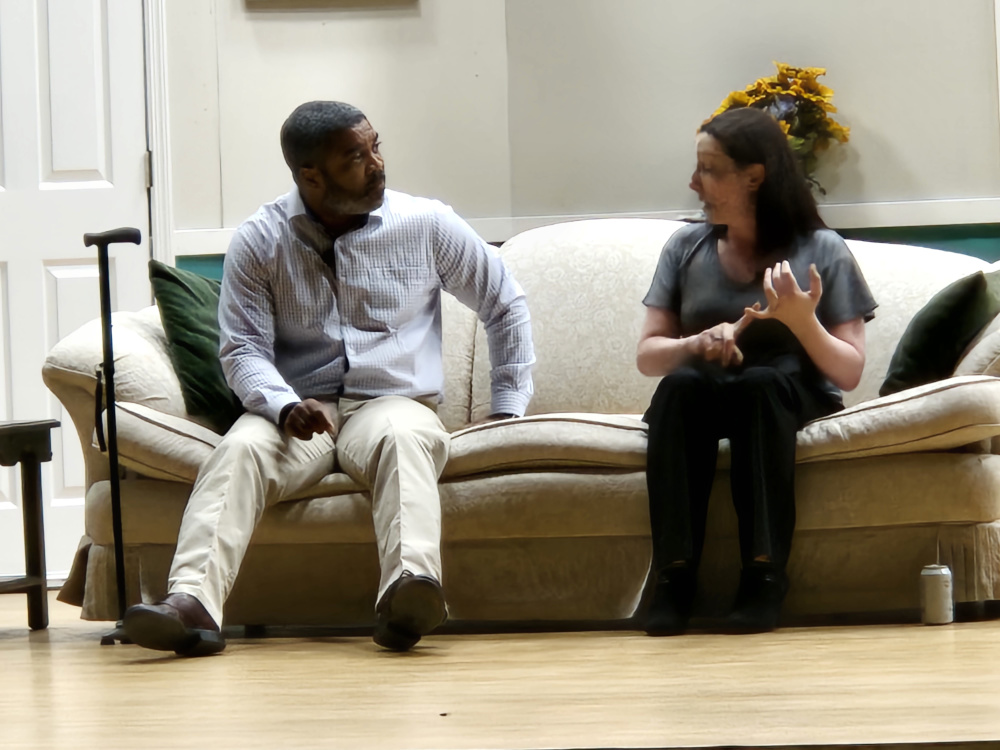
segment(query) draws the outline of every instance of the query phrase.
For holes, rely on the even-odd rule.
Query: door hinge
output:
[[[152,156],[151,151],[147,150],[144,156],[145,186],[148,189],[152,187]]]

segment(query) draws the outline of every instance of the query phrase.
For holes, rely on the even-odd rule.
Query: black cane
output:
[[[124,227],[104,232],[84,234],[84,246],[98,246],[101,316],[103,339],[103,357],[104,397],[107,413],[107,444],[110,468],[112,515],[118,608],[118,623],[115,631],[103,637],[101,641],[102,645],[113,644],[115,640],[122,640],[122,620],[126,606],[126,590],[123,537],[115,406],[114,359],[113,354],[108,245],[127,242],[137,245],[141,243],[141,234],[138,228]]]

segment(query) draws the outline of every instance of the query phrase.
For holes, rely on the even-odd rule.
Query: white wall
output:
[[[168,173],[163,175],[173,210],[156,255],[223,251],[230,228],[291,184],[276,141],[280,124],[295,105],[312,98],[340,98],[362,107],[384,138],[390,186],[448,201],[490,239],[504,239],[517,230],[567,217],[601,214],[676,215],[695,206],[687,188],[694,130],[727,93],[773,71],[771,60],[828,68],[841,122],[852,127],[851,143],[834,149],[818,176],[829,191],[823,212],[834,226],[849,226],[1000,221],[1000,128],[994,0],[839,0],[836,4],[791,0],[422,0],[342,3],[327,0],[324,10],[248,10],[246,0],[146,0],[164,19]]]
[[[822,81],[834,89],[837,120],[853,129],[848,147],[834,148],[819,179],[828,190],[827,203],[863,203],[1000,195],[1000,140],[993,0],[839,0],[835,2],[696,0],[675,3],[658,0],[507,0],[514,213],[523,215],[662,210],[696,205],[687,185],[693,162],[693,132],[729,92],[775,72],[772,60],[829,69]]]
[[[166,23],[170,158],[174,229],[233,228],[264,202],[290,189],[291,180],[277,144],[280,125],[296,105],[311,99],[339,99],[363,109],[383,139],[389,187],[444,199],[465,216],[507,216],[511,213],[504,0],[423,0],[366,9],[284,12],[247,10],[242,0],[169,0],[164,6]],[[196,236],[181,237],[181,253],[186,242],[197,251],[213,251]]]

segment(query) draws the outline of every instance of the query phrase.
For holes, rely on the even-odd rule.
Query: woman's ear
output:
[[[765,177],[765,168],[763,164],[752,164],[746,167],[745,171],[748,181],[748,187],[753,191],[757,191],[760,187]]]

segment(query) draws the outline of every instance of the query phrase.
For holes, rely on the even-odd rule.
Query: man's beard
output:
[[[367,214],[379,208],[384,203],[384,190],[375,197],[368,194],[374,187],[385,180],[384,172],[380,172],[366,184],[366,193],[361,196],[347,196],[342,192],[332,190],[328,187],[323,199],[323,207],[326,212],[338,215],[350,215]]]

